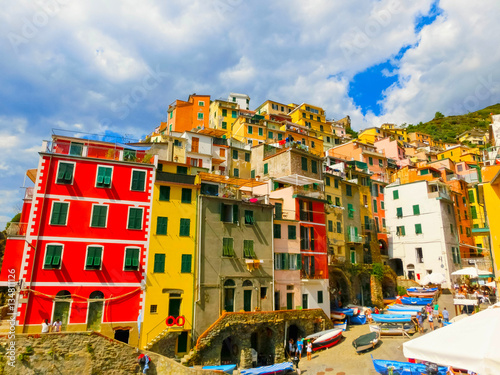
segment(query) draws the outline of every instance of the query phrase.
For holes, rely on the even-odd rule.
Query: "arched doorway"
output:
[[[395,281],[391,278],[387,276],[385,276],[382,281],[382,290],[383,298],[391,298],[396,296],[396,285]]]
[[[350,303],[350,285],[345,275],[342,270],[336,269],[329,269],[329,282],[330,298],[331,308],[339,308],[337,307],[345,306]]]
[[[388,246],[385,240],[381,239],[378,240],[379,245],[380,253],[382,256],[388,256]]]
[[[221,365],[228,364],[238,364],[240,357],[240,347],[239,343],[232,335],[223,340],[221,350]]]
[[[287,330],[286,341],[288,343],[290,339],[293,339],[295,344],[297,342],[298,338],[304,338],[305,336],[305,331],[301,328],[295,324],[291,324],[288,328]]]
[[[271,328],[267,327],[260,327],[251,334],[251,347],[257,351],[257,365],[259,366],[270,365],[274,364],[275,352],[275,333]]]
[[[102,318],[103,314],[104,294],[100,291],[95,291],[90,294],[89,299],[88,307],[87,326],[88,331],[92,330],[93,331],[100,331]]]
[[[228,312],[234,312],[234,301],[235,289],[236,285],[234,281],[235,280],[229,279],[225,281],[224,286],[224,310]]]
[[[54,301],[54,307],[52,321],[60,319],[62,324],[61,331],[66,330],[69,319],[71,300],[71,293],[66,290],[62,290],[56,294]]]
[[[415,280],[415,268],[413,264],[408,264],[407,267],[407,271],[408,279],[410,279]]]
[[[244,311],[252,311],[252,297],[253,283],[249,280],[245,280],[242,285],[243,287],[243,293],[244,299],[243,303]]]

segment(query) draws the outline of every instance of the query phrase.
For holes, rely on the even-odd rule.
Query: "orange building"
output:
[[[201,95],[193,94],[189,96],[188,101],[176,100],[170,104],[168,109],[167,122],[161,124],[160,132],[167,132],[169,133],[173,131],[179,132],[190,131],[195,128],[199,128],[208,127],[209,119],[210,95]]]

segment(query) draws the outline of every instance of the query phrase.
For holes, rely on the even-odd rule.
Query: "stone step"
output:
[[[1,320],[0,323],[0,335],[9,333],[10,327],[10,320]]]

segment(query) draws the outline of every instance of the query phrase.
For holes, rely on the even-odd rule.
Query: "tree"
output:
[[[440,112],[436,112],[434,118],[435,119],[444,118],[445,116]]]

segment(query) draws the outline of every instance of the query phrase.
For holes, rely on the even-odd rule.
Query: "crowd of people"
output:
[[[41,333],[57,332],[61,332],[62,323],[60,319],[58,317],[53,323],[49,323],[49,321],[50,320],[46,319],[42,322],[42,329]]]
[[[463,284],[459,285],[460,284],[455,283],[453,287],[454,291],[454,298],[472,298],[480,300],[481,303],[490,303],[489,297],[494,294],[490,288],[486,286],[472,285]]]
[[[287,351],[288,356],[294,365],[298,374],[301,374],[298,366],[305,348],[306,352],[307,360],[312,360],[312,343],[309,338],[306,342],[302,337],[298,337],[296,344],[293,339],[290,339],[288,344]]]

